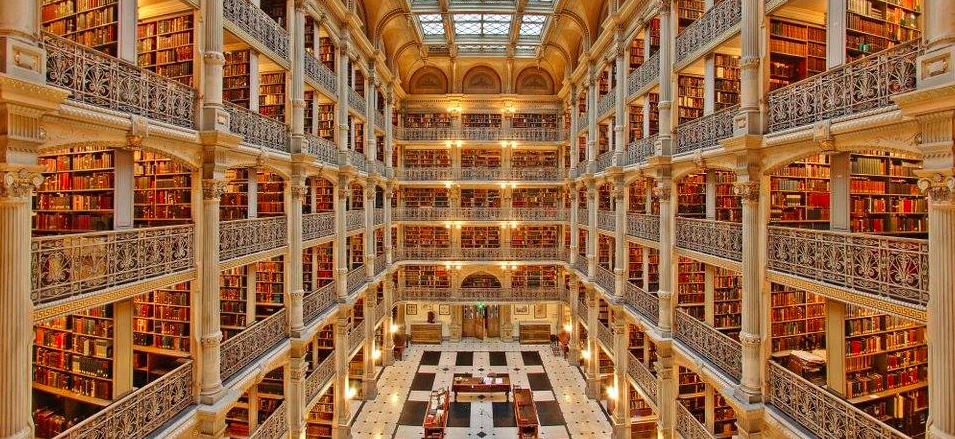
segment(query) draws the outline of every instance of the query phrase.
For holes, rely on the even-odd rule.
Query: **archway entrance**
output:
[[[493,338],[500,337],[500,309],[499,305],[464,305],[462,310],[463,314],[462,319],[462,337],[470,337],[480,339]]]

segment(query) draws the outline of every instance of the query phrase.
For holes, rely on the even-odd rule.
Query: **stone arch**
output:
[[[467,94],[500,94],[502,91],[502,83],[499,75],[493,68],[486,66],[476,66],[467,71],[463,78],[462,85],[463,92]]]
[[[436,67],[432,66],[425,66],[418,69],[412,76],[409,82],[409,90],[411,94],[446,94],[449,90],[449,85],[447,76],[443,71]]]
[[[498,277],[486,271],[479,271],[468,275],[463,278],[460,285],[460,288],[502,288],[503,284]]]
[[[517,78],[514,88],[517,94],[528,95],[549,95],[554,94],[554,81],[550,74],[545,70],[538,67],[528,67],[521,71]]]

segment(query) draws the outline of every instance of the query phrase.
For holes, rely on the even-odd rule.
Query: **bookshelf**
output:
[[[558,150],[516,150],[512,152],[511,161],[511,168],[515,169],[538,168],[556,169],[558,166]]]
[[[249,109],[251,96],[250,85],[251,84],[250,77],[251,72],[250,61],[250,50],[241,50],[239,51],[224,52],[225,62],[223,73],[223,100],[229,102]]]
[[[558,247],[559,226],[521,226],[511,231],[511,248],[554,248]]]
[[[408,225],[404,227],[404,247],[409,248],[450,248],[451,244],[450,239],[450,230],[444,227],[430,226],[420,226]]]
[[[445,188],[421,188],[407,187],[402,189],[401,197],[405,208],[446,208],[450,207],[449,191]]]
[[[818,155],[794,162],[776,171],[770,178],[770,223],[776,225],[816,229],[828,229],[830,217],[830,167],[828,155]]]
[[[501,237],[500,229],[494,226],[488,227],[472,227],[466,226],[461,228],[461,248],[466,249],[501,249]]]
[[[194,17],[191,13],[158,19],[140,20],[137,29],[137,62],[138,66],[168,78],[176,80],[188,86],[193,86],[194,80],[193,64],[194,56]]]
[[[644,247],[638,244],[632,243],[628,243],[628,252],[627,265],[628,280],[630,283],[642,288],[644,287]]]
[[[284,209],[284,190],[285,184],[283,178],[279,175],[271,172],[259,170],[257,173],[256,194],[257,198],[257,215],[260,217],[283,216],[285,214]]]
[[[334,282],[334,270],[333,256],[334,252],[333,247],[333,242],[312,247],[315,254],[315,289],[319,288]]]
[[[250,403],[250,396],[247,390],[233,405],[226,414],[227,436],[235,438],[247,438],[251,432],[250,425],[251,420],[249,411]]]
[[[249,182],[251,170],[247,168],[241,168],[239,169],[228,169],[225,176],[226,184],[224,192],[220,200],[220,220],[231,220],[248,218],[249,213],[248,209],[249,197]]]
[[[452,165],[450,151],[446,149],[433,150],[417,149],[407,149],[403,155],[405,168],[450,168]]]
[[[133,301],[133,340],[134,348],[142,351],[182,357],[189,357],[190,343],[191,294],[189,281],[136,296]]]
[[[502,161],[502,153],[500,149],[482,149],[469,148],[461,150],[461,164],[462,168],[500,168]]]
[[[557,188],[516,188],[512,191],[511,200],[511,205],[515,208],[560,208],[560,190]]]
[[[771,18],[770,22],[769,61],[770,91],[779,88],[826,71],[826,31],[825,27],[788,19]]]
[[[268,260],[256,262],[255,280],[256,296],[256,318],[259,319],[269,316],[279,311],[285,307],[284,300],[284,262],[282,256],[277,256]]]
[[[586,136],[579,136],[577,144],[578,154],[578,167],[586,167],[587,159],[587,140]]]
[[[353,129],[353,133],[354,135],[352,145],[354,151],[361,153],[365,153],[365,125],[349,116],[350,124],[349,124]]]
[[[795,289],[785,285],[773,283],[771,287],[771,310],[770,314],[771,324],[771,346],[772,352],[795,350],[811,351],[825,348],[825,330],[826,306],[824,297]]]
[[[714,96],[715,110],[718,111],[739,104],[740,82],[740,71],[739,62],[741,57],[717,53],[714,55],[715,73],[715,85]]]
[[[705,197],[706,185],[706,173],[686,175],[677,185],[678,193],[678,208],[677,215],[681,217],[702,218],[706,215]]]
[[[286,72],[267,72],[260,74],[259,97],[259,113],[263,115],[281,122],[285,122],[286,86]]]
[[[657,292],[659,289],[659,250],[652,248],[647,249],[648,254],[647,259],[648,264],[647,267],[647,292]]]
[[[304,133],[314,133],[313,128],[315,128],[315,97],[316,95],[314,91],[310,90],[306,90],[304,93],[304,101],[305,105],[304,114]],[[306,40],[309,34],[306,33]],[[305,48],[308,48],[307,43]]]
[[[41,172],[44,180],[36,191],[33,200],[33,230],[35,234],[66,233],[79,233],[108,230],[113,229],[114,181],[114,151],[102,146],[79,146],[40,155],[37,163],[44,168]]]
[[[316,176],[314,185],[312,189],[315,195],[314,212],[330,212],[334,211],[334,187],[330,180]]]
[[[630,46],[629,67],[629,71],[633,71],[641,66],[645,60],[645,41],[643,36],[637,35],[631,42]]]
[[[643,110],[643,103],[638,104],[629,105],[629,125],[628,138],[630,142],[632,142],[643,138],[643,127],[644,123]]]
[[[310,362],[311,368],[315,368],[323,361],[334,353],[334,325],[330,323],[320,329],[316,334],[312,342],[308,345],[310,350],[306,358]]]
[[[451,127],[451,118],[449,114],[445,113],[412,113],[404,115],[404,127],[409,128],[447,128]]]
[[[486,189],[464,188],[460,190],[461,194],[460,201],[461,207],[466,208],[500,208],[502,203],[501,196],[501,191],[497,189]]]
[[[356,400],[363,400],[363,387],[361,383],[364,376],[364,353],[362,349],[359,349],[348,365],[348,386],[353,390],[353,395],[351,399]]]
[[[328,68],[334,72],[335,71],[335,47],[331,38],[327,36],[321,36],[319,39],[319,60]]]
[[[677,0],[676,5],[677,9],[678,27],[678,36],[684,29],[703,16],[706,10],[705,2],[701,0]]]
[[[515,113],[511,119],[511,126],[514,128],[557,128],[559,125],[559,115],[555,113],[544,114],[542,113]]]
[[[741,329],[742,287],[742,278],[738,273],[719,267],[714,267],[713,294],[713,327],[737,340]]]
[[[512,288],[557,288],[557,282],[558,270],[556,266],[520,266],[512,272],[511,284]]]
[[[921,6],[919,0],[847,0],[846,19],[846,43],[847,61],[852,61],[920,36],[919,23],[921,12]]]
[[[608,270],[612,270],[612,265],[614,257],[614,238],[602,234],[598,234],[598,265]]]
[[[247,266],[242,266],[220,272],[220,326],[224,339],[228,339],[245,329],[254,319],[249,319],[248,304],[247,300],[248,294],[248,277]]]
[[[714,186],[715,196],[716,220],[720,221],[741,222],[742,210],[741,198],[734,193],[733,185],[737,178],[736,173],[725,171],[713,171]]]
[[[114,355],[113,342],[114,333],[113,306],[108,305],[93,308],[70,315],[58,317],[34,325],[33,362],[33,388],[53,396],[60,396],[87,405],[104,407],[110,404],[113,398]]]
[[[850,165],[850,222],[852,231],[865,233],[916,236],[925,236],[927,232],[927,199],[920,192],[917,186],[918,178],[914,172],[922,167],[922,161],[897,154],[872,151],[852,154]]]
[[[609,151],[610,129],[609,124],[598,124],[597,146],[598,146],[597,156]]]
[[[347,243],[346,254],[349,266],[349,270],[353,270],[358,268],[364,266],[364,234],[359,234],[348,237]]]
[[[647,200],[653,180],[649,178],[638,178],[629,186],[628,197],[628,212],[635,213],[647,213]]]
[[[461,115],[462,127],[469,128],[500,128],[502,123],[502,118],[500,114],[471,114],[465,113]]]
[[[90,0],[86,1],[66,0],[43,0],[40,7],[41,23],[45,31],[61,36],[114,57],[118,56],[118,49],[119,21],[120,13],[118,0]]]
[[[658,106],[659,102],[659,93],[648,93],[647,98],[649,101],[650,114],[649,112],[649,121],[648,136],[653,136],[659,134],[659,110]]]
[[[730,438],[735,436],[737,432],[736,421],[736,415],[734,409],[728,404],[723,396],[719,392],[714,392],[714,421],[713,432],[716,438]]]
[[[316,267],[314,266],[315,256],[315,248],[312,247],[302,249],[302,286],[303,290],[306,294],[311,291],[313,291],[315,285],[313,275]]]
[[[306,439],[332,439],[334,412],[334,384],[331,384],[326,391],[319,396],[317,401],[311,409],[306,417],[306,428],[305,435]]]
[[[648,23],[645,32],[649,32],[650,38],[650,44],[648,54],[648,56],[652,56],[659,50],[661,38],[660,29],[660,20],[658,16],[654,16]]]
[[[335,105],[333,104],[322,103],[317,106],[317,135],[322,138],[331,141],[335,141]]]
[[[287,4],[286,0],[261,0],[259,6],[270,17],[283,28],[287,28],[287,13],[286,8]]]
[[[587,254],[587,249],[588,245],[586,245],[588,237],[588,231],[585,229],[578,229],[578,255],[582,257],[586,258]]]
[[[191,210],[192,202],[191,198],[192,188],[191,173],[188,168],[176,161],[152,152],[137,150],[134,154],[134,224],[138,226],[162,226],[189,223],[192,218]]]
[[[704,264],[685,257],[680,257],[678,263],[677,307],[682,309],[694,317],[702,321],[704,320],[705,294],[705,268]]]
[[[703,116],[705,95],[704,86],[704,80],[703,76],[683,74],[678,76],[678,124],[683,124],[691,121]]]
[[[304,26],[304,44],[306,52],[309,54],[315,55],[315,44],[316,24],[314,19],[310,15],[306,14]]]
[[[678,370],[678,382],[677,403],[682,405],[701,423],[705,422],[705,415],[706,385],[698,375],[685,367],[679,365]]]
[[[627,381],[630,412],[631,434],[630,439],[651,439],[657,437],[656,428],[656,417],[651,406],[642,398],[634,385]]]
[[[451,279],[450,272],[443,266],[417,265],[404,266],[404,284],[406,287],[419,288],[442,288],[446,289],[451,287]]]

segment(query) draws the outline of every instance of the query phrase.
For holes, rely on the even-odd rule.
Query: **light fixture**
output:
[[[450,149],[452,145],[452,142],[449,140],[445,142],[445,146]]]
[[[505,118],[509,118],[513,116],[514,115],[516,111],[515,109],[511,103],[505,103],[504,108],[503,106],[502,112]]]
[[[506,149],[508,146],[508,142],[504,141],[501,141],[501,145],[502,149]]]
[[[566,323],[563,328],[565,332],[570,333],[572,330],[573,329],[571,324],[570,323]]]
[[[357,393],[357,390],[353,387],[347,387],[345,393],[345,395],[346,399],[350,399],[354,397]]]
[[[581,356],[585,359],[583,360],[588,360],[591,358],[591,354],[589,350],[585,350],[581,352]]]
[[[372,352],[372,356],[373,360],[377,360],[381,358],[382,354],[382,351],[378,349],[374,349]]]
[[[392,323],[389,328],[390,332],[393,333],[397,333],[399,329],[399,325]]]
[[[463,143],[461,140],[458,140],[456,144],[457,147],[460,148],[462,147]]]
[[[615,386],[612,386],[607,388],[607,395],[609,399],[613,400],[617,400],[618,396],[617,394],[617,390]]]

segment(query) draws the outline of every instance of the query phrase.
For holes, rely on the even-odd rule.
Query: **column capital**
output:
[[[665,199],[667,203],[670,201],[672,188],[668,186],[659,186],[652,188],[652,195],[657,198],[661,200],[662,203]]]
[[[28,198],[34,189],[38,188],[44,179],[40,173],[27,168],[4,170],[0,176],[0,198]]]
[[[219,200],[225,191],[226,182],[222,180],[204,179],[202,183],[203,200]]]
[[[927,195],[932,204],[941,205],[955,206],[955,176],[949,175],[943,175],[939,173],[935,173],[919,179],[918,184],[919,189]]]
[[[760,185],[758,181],[738,181],[733,183],[734,194],[741,197],[742,202],[758,202],[760,194]]]
[[[304,201],[308,193],[308,187],[304,185],[296,184],[290,186],[290,192],[293,200],[297,200]]]

